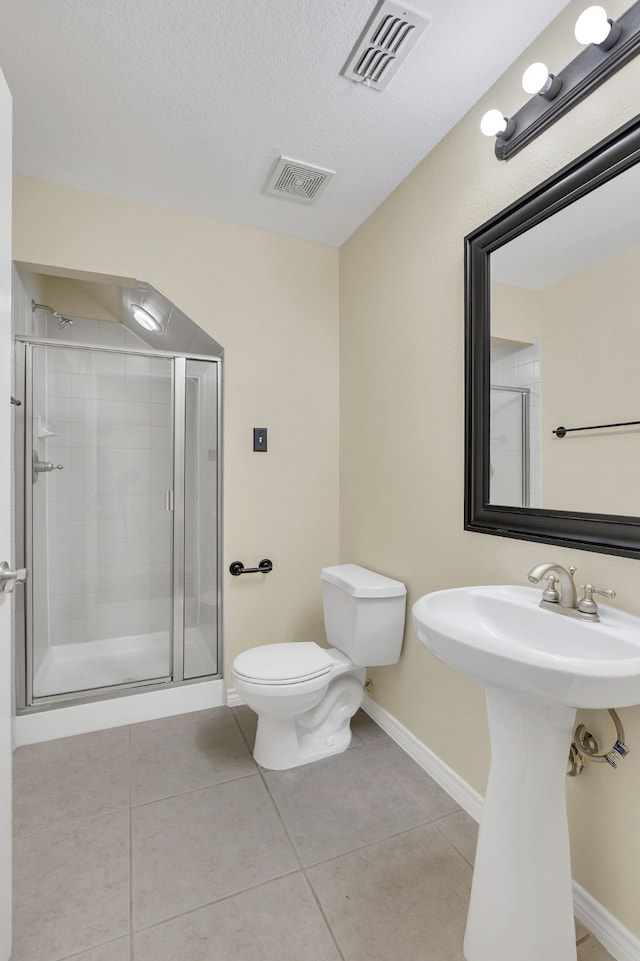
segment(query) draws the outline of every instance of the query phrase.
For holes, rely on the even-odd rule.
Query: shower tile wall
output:
[[[507,345],[491,346],[491,384],[497,386],[513,386],[530,388],[530,507],[541,506],[541,431],[540,402],[541,392],[539,343],[525,346]],[[492,423],[491,458],[495,473],[491,485],[491,503],[515,507],[521,504],[521,478],[519,466],[516,462],[520,456],[519,415],[515,427],[506,421],[503,425]]]
[[[215,540],[218,530],[217,504],[212,492],[216,491],[218,463],[218,449],[217,426],[215,419],[206,415],[208,411],[217,407],[217,398],[208,394],[213,392],[212,385],[207,384],[201,393],[199,409],[199,430],[195,442],[199,436],[197,460],[198,502],[198,533],[197,552],[199,572],[196,588],[198,600],[198,625],[212,656],[216,657],[217,643],[217,608],[218,602],[217,579],[217,553]]]
[[[185,646],[184,670],[186,678],[217,672],[217,593],[217,461],[218,457],[217,418],[217,372],[215,364],[193,360],[186,360],[186,434],[185,509],[185,627],[188,635],[197,640],[195,644]]]
[[[185,562],[185,627],[195,627],[198,623],[198,593],[195,586],[199,583],[198,564],[197,534],[200,520],[197,509],[189,509],[194,505],[198,505],[198,427],[199,401],[198,382],[187,377],[185,384],[185,411],[186,421],[185,444]]]
[[[48,402],[39,431],[44,434],[42,459],[64,464],[64,471],[43,475],[48,489],[48,568],[50,572],[50,641],[51,645],[109,639],[168,630],[170,612],[169,513],[163,513],[165,493],[172,475],[171,387],[167,360],[115,353],[93,354],[89,352],[47,350],[46,374]]]

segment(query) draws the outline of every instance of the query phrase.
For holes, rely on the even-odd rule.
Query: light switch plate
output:
[[[254,452],[267,452],[267,428],[253,428],[253,448]]]

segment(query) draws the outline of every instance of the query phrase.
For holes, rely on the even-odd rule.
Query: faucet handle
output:
[[[616,597],[616,593],[615,590],[609,589],[604,589],[594,588],[593,593],[612,599]]]
[[[573,577],[577,570],[577,569],[574,565],[570,565],[568,568],[569,574],[570,572],[571,577]]]
[[[555,574],[550,573],[544,578],[547,582],[547,587],[543,590],[542,597],[545,600],[551,603],[559,603],[560,596],[556,586],[558,582],[558,579]]]
[[[598,607],[592,595],[597,594],[612,599],[616,597],[616,591],[609,589],[599,589],[590,584],[580,585],[582,590],[584,590],[584,596],[577,602],[577,609],[583,613],[596,615],[598,612]]]

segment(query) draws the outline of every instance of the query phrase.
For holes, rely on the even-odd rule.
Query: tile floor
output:
[[[340,756],[287,772],[266,772],[256,766],[250,753],[256,717],[245,707],[222,708],[19,748],[15,755],[15,879],[14,961],[417,961],[464,961],[461,949],[476,837],[475,823],[362,712],[354,718],[352,747]],[[578,930],[579,961],[604,961],[611,957],[583,928]]]

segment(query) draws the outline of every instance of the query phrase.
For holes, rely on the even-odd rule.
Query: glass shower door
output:
[[[218,366],[215,362],[187,359],[185,363],[185,423],[184,504],[184,680],[216,674],[218,670],[218,529],[218,423],[219,399]]]
[[[490,503],[494,505],[521,507],[529,507],[530,488],[529,388],[491,385],[490,392]]]
[[[27,516],[32,518],[27,544],[32,592],[28,676],[32,688],[29,700],[118,685],[163,679],[171,677],[172,577],[173,405],[172,359],[97,349],[32,345],[26,392],[31,393],[31,416],[27,431]]]

